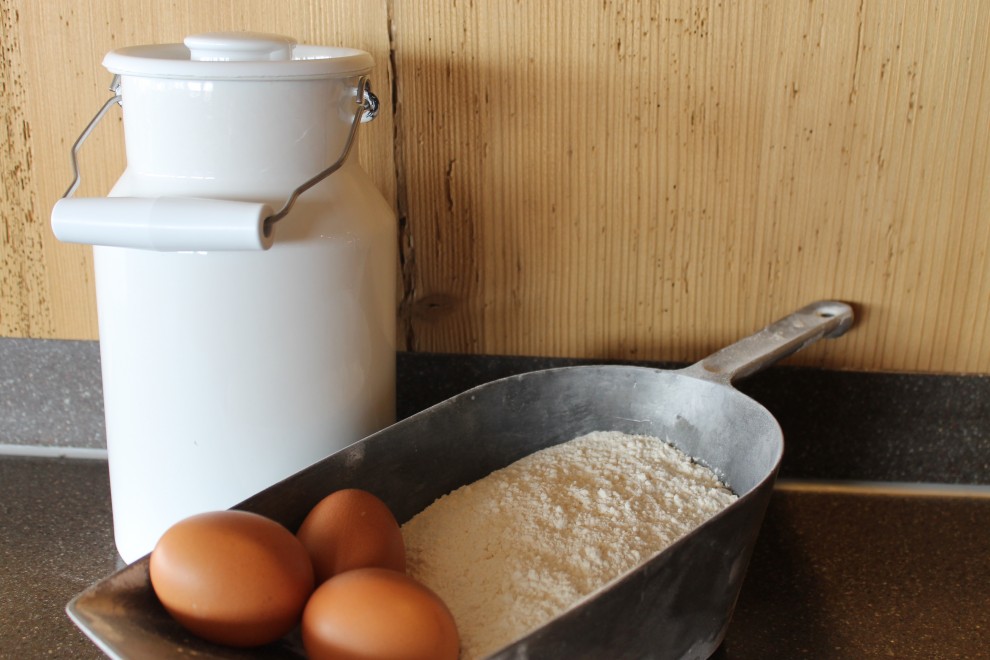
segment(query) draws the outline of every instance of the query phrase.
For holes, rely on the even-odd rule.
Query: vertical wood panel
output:
[[[980,2],[581,2],[569,3],[435,3],[432,11],[396,2],[398,90],[405,112],[401,164],[417,264],[407,331],[417,349],[693,360],[815,297],[839,297],[861,304],[861,327],[841,343],[818,346],[795,361],[861,368],[983,372],[990,368],[990,349],[985,339],[990,302],[986,281],[988,140],[987,59],[990,7]]]
[[[841,341],[816,347],[794,362],[854,368],[990,373],[990,275],[986,264],[990,235],[990,4],[977,0],[718,2],[714,0],[534,2],[403,0],[177,3],[142,0],[51,1],[1,0],[3,27],[3,231],[0,256],[0,336],[93,338],[96,331],[89,248],[57,244],[48,231],[48,210],[69,181],[67,148],[104,97],[108,76],[98,64],[106,50],[124,45],[178,40],[187,33],[225,28],[280,32],[314,43],[338,43],[365,48],[379,61],[373,78],[387,108],[362,134],[359,155],[388,199],[395,199],[400,212],[403,284],[400,333],[412,349],[690,361],[817,297],[839,297],[861,305],[860,327]],[[123,167],[119,121],[108,121],[85,147],[83,194],[103,194]],[[390,56],[395,61],[397,98],[392,99]]]
[[[0,71],[0,111],[4,128],[0,164],[0,199],[4,200],[0,231],[0,335],[45,336],[52,334],[56,329],[50,313],[48,275],[36,260],[25,259],[25,252],[37,253],[41,248],[45,233],[44,212],[39,212],[34,193],[35,177],[31,147],[31,127],[26,106],[28,91],[23,73],[24,61],[19,42],[20,20],[16,7],[0,2],[0,21],[2,28]]]

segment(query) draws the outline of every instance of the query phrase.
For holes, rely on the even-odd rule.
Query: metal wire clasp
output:
[[[355,104],[355,113],[342,152],[336,161],[324,170],[303,183],[293,191],[281,209],[264,220],[263,229],[265,237],[270,236],[274,224],[286,216],[300,195],[319,183],[339,169],[347,159],[355,138],[359,124],[371,121],[376,117],[379,109],[379,102],[377,98],[371,91],[370,83],[366,77],[361,77],[358,83]]]
[[[72,196],[80,184],[81,176],[77,156],[82,145],[95,128],[98,123],[114,104],[122,104],[122,98],[119,93],[120,81],[120,75],[115,73],[108,90],[115,94],[103,105],[83,130],[73,145],[71,151],[71,159],[74,179],[62,197],[67,198]]]
[[[263,229],[266,237],[270,235],[274,224],[286,216],[300,195],[322,181],[342,167],[350,152],[360,123],[370,122],[376,117],[379,110],[379,102],[376,96],[372,93],[370,83],[367,77],[362,76],[358,81],[355,98],[354,114],[341,155],[331,165],[294,189],[282,208],[264,220]],[[83,143],[89,136],[106,113],[116,104],[122,104],[122,98],[119,93],[120,75],[114,75],[109,89],[115,95],[104,104],[90,121],[72,146],[71,157],[74,179],[62,197],[67,198],[72,196],[80,184],[81,176],[78,164],[78,153]]]

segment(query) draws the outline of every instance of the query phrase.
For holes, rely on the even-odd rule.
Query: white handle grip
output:
[[[64,198],[55,203],[52,213],[52,228],[56,237],[64,242],[165,251],[224,251],[267,250],[273,243],[272,232],[265,236],[264,222],[273,212],[268,205],[250,202],[192,198],[145,198],[111,197],[107,198]]]

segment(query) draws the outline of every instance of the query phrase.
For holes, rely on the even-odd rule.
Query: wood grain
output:
[[[245,28],[290,34],[305,42],[347,44],[371,51],[378,63],[373,80],[386,109],[362,135],[359,156],[399,213],[402,284],[400,334],[409,350],[691,361],[816,298],[842,298],[857,305],[860,321],[855,332],[792,359],[796,363],[848,369],[990,373],[990,274],[986,265],[990,239],[990,4],[977,0],[929,0],[766,2],[576,0],[572,2],[425,1],[155,2],[144,0],[50,1],[0,0],[4,33],[0,81],[7,139],[3,148],[3,241],[0,256],[0,336],[96,338],[89,249],[58,244],[47,229],[48,209],[69,182],[68,146],[104,98],[108,74],[98,65],[105,51],[128,44],[176,41],[189,32]],[[103,194],[123,167],[120,128],[108,121],[85,147],[83,194]]]
[[[816,347],[795,361],[849,368],[984,372],[990,365],[990,348],[984,338],[990,309],[986,285],[988,138],[987,38],[990,16],[986,3],[853,2],[756,3],[656,2],[578,2],[568,3],[436,3],[436,14],[397,3],[397,82],[404,113],[402,160],[410,223],[417,232],[410,336],[418,349],[617,358],[694,360],[813,298],[838,297],[859,305],[861,326],[841,342]]]

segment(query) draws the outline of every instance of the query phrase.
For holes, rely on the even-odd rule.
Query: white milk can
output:
[[[359,124],[374,117],[378,105],[365,78],[374,64],[369,54],[359,50],[301,45],[283,36],[249,33],[216,33],[190,36],[183,43],[130,47],[110,52],[102,63],[114,75],[113,96],[94,118],[72,149],[76,180],[52,211],[52,227],[60,241],[93,244],[115,544],[127,563],[149,552],[167,527],[192,513],[231,507],[252,494],[394,421],[396,235],[392,210],[350,152]],[[73,199],[79,180],[76,152],[103,115],[117,102],[122,106],[127,167],[107,198]]]

